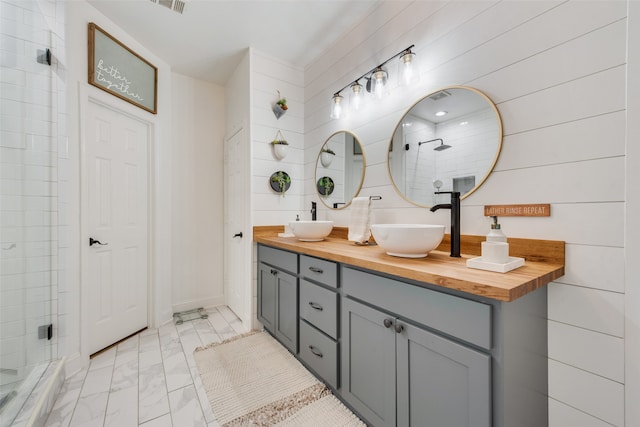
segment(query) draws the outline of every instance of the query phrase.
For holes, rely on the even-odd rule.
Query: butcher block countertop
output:
[[[278,237],[278,233],[283,232],[283,226],[255,226],[253,232],[253,240],[257,243],[350,265],[403,278],[409,279],[500,301],[510,302],[548,284],[564,275],[565,243],[561,241],[538,240],[517,238],[508,238],[510,256],[525,258],[525,265],[506,273],[493,272],[465,267],[467,259],[480,256],[481,243],[486,237],[466,235],[461,236],[461,258],[453,258],[449,256],[449,234],[445,236],[440,246],[425,258],[414,259],[389,256],[377,245],[361,246],[347,240],[347,229],[343,227],[335,227],[329,237],[321,242],[302,242],[293,237]]]

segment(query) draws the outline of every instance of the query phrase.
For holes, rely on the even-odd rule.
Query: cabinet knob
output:
[[[383,325],[386,327],[384,328],[389,328],[393,325],[393,321],[390,319],[387,318],[383,320]]]
[[[314,302],[309,302],[308,304],[314,309],[318,311],[323,311],[323,307],[319,304]]]
[[[398,333],[402,333],[404,329],[404,326],[401,324],[396,324],[395,327],[395,331]]]
[[[309,348],[312,353],[316,356],[320,358],[324,357],[323,356],[322,352],[312,345],[309,345]]]
[[[272,275],[277,275],[277,270],[273,269],[271,269],[270,272]]]

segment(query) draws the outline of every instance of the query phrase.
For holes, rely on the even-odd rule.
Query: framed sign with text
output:
[[[88,32],[88,83],[113,95],[154,114],[157,114],[157,68],[99,27],[94,23],[89,23]]]

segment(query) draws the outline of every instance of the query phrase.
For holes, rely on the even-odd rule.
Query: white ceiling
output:
[[[186,0],[183,15],[148,0],[88,0],[89,3],[156,55],[172,66],[173,71],[202,80],[224,85],[243,56],[248,46],[295,65],[304,67],[326,50],[342,35],[365,17],[381,0]]]

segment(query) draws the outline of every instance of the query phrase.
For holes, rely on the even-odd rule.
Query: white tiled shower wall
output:
[[[484,204],[551,203],[551,218],[499,218],[507,236],[566,241],[566,275],[548,286],[549,371],[550,425],[556,427],[625,425],[625,292],[638,283],[625,282],[625,153],[628,1],[483,1],[417,2],[383,2],[374,12],[305,70],[305,135],[306,195],[314,194],[312,179],[316,156],[323,141],[337,129],[352,129],[364,144],[367,161],[366,177],[361,195],[382,195],[382,200],[373,202],[374,222],[415,222],[449,224],[449,211],[432,213],[411,205],[397,195],[387,175],[387,146],[396,125],[406,110],[420,97],[449,85],[469,85],[485,93],[497,104],[504,125],[504,144],[496,168],[482,187],[462,202],[462,234],[486,235],[491,220],[483,216]],[[327,109],[333,92],[410,44],[415,44],[423,75],[419,88],[395,89],[388,99],[344,120],[329,120]],[[339,225],[348,225],[348,211],[323,212]],[[638,361],[628,360],[626,369],[631,369]]]
[[[3,369],[17,369],[19,379],[27,375],[32,367],[57,357],[58,269],[58,175],[59,171],[58,156],[59,143],[64,144],[65,124],[64,19],[64,7],[54,1],[40,0],[0,0],[0,83],[2,92],[0,114],[0,230],[1,234],[0,271],[0,358]],[[54,323],[54,340],[38,340],[38,326]],[[36,60],[47,48],[51,48],[53,60],[51,67]],[[2,374],[2,384],[8,382],[10,375]]]

